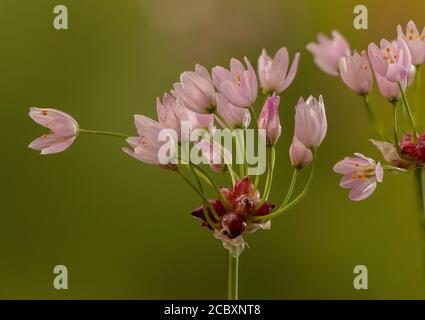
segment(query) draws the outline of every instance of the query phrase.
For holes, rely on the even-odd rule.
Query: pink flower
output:
[[[408,47],[406,43],[402,38],[398,38],[398,40],[392,43],[384,39],[380,43],[380,48],[374,43],[369,44],[368,49],[368,54],[370,62],[374,71],[391,82],[400,83],[404,86],[406,86],[408,81],[409,75],[414,67],[412,63],[411,55]]]
[[[280,97],[273,93],[273,95],[268,97],[265,103],[258,119],[258,129],[266,129],[266,140],[268,145],[275,145],[281,134],[281,127],[278,109],[280,101]]]
[[[181,74],[180,79],[180,83],[175,83],[172,93],[185,107],[195,112],[207,114],[214,112],[216,105],[215,94],[215,89],[210,75],[207,69],[198,64],[195,67],[195,72],[189,72],[187,71]]]
[[[405,34],[403,34],[402,27],[399,25],[397,28],[398,37],[402,37],[406,43],[410,51],[412,59],[412,64],[418,66],[425,62],[425,26],[421,34],[420,34],[414,22],[410,20],[407,25]]]
[[[245,56],[244,60],[247,66],[246,70],[239,60],[232,58],[230,64],[230,71],[222,67],[217,66],[212,69],[212,75],[213,81],[218,91],[232,104],[238,107],[245,108],[249,108],[256,101],[258,90],[258,85],[256,75],[254,70],[248,59]]]
[[[258,74],[261,86],[264,91],[280,93],[287,89],[294,79],[296,74],[300,55],[298,52],[296,54],[290,69],[288,73],[289,61],[288,52],[286,48],[282,48],[278,50],[273,59],[267,55],[266,49],[263,49],[258,61]]]
[[[379,90],[384,98],[391,102],[399,101],[401,97],[401,93],[398,84],[393,82],[388,81],[386,78],[375,72],[374,72],[377,85],[378,85]],[[407,86],[403,86],[405,90],[405,88]]]
[[[54,109],[32,107],[29,113],[30,117],[37,123],[50,130],[50,132],[34,140],[28,147],[35,150],[40,150],[43,155],[58,153],[63,151],[70,147],[76,138],[78,131],[78,124],[73,118],[73,117],[64,112]]]
[[[190,125],[191,130],[202,129],[209,130],[213,124],[214,122],[214,115],[212,114],[202,114],[194,112],[188,109],[186,111]]]
[[[249,124],[251,119],[249,111],[247,109],[243,108],[236,107],[229,102],[224,96],[218,93],[217,96],[217,112],[218,116],[216,116],[218,122],[224,127],[229,127],[229,129],[242,128],[246,128]]]
[[[305,103],[302,97],[301,97],[296,107],[295,122],[295,135],[308,149],[317,148],[322,143],[327,131],[327,122],[323,99],[320,95],[319,101],[312,96],[310,96]]]
[[[271,224],[270,220],[262,223],[253,223],[251,219],[255,216],[263,216],[269,214],[275,206],[266,201],[258,210],[254,210],[261,200],[258,190],[255,190],[254,185],[249,177],[245,177],[235,183],[234,189],[222,188],[221,192],[231,206],[227,209],[220,200],[216,199],[208,200],[216,212],[220,220],[218,220],[213,216],[211,211],[207,208],[207,212],[213,223],[220,225],[218,229],[214,230],[214,236],[223,242],[223,246],[234,256],[239,256],[247,245],[242,236],[243,233],[253,233],[261,229],[266,230],[270,228]],[[203,206],[201,206],[190,213],[196,218],[202,221],[202,226],[212,229],[205,218]]]
[[[331,75],[338,76],[339,59],[343,57],[349,56],[351,52],[350,46],[344,37],[337,31],[333,31],[332,34],[333,38],[331,39],[322,34],[318,34],[318,44],[314,43],[309,43],[306,48],[313,54],[316,63],[321,70]]]
[[[349,194],[349,198],[354,201],[360,201],[370,196],[375,190],[378,182],[383,182],[384,169],[379,162],[377,163],[372,159],[366,157],[359,153],[355,153],[355,157],[347,157],[343,160],[337,163],[334,167],[334,171],[343,175],[340,185],[343,188],[351,189]]]
[[[371,90],[373,81],[373,77],[367,54],[364,50],[360,55],[356,52],[351,56],[344,57],[340,59],[339,65],[340,75],[345,84],[355,93],[362,96],[368,94]]]
[[[290,147],[289,151],[289,155],[292,166],[297,169],[302,169],[307,166],[312,162],[313,158],[313,156],[311,150],[306,147],[305,145],[300,142],[296,136],[293,136],[293,141]]]
[[[173,96],[167,93],[163,94],[163,104],[158,96],[157,101],[157,113],[160,125],[164,128],[174,130],[177,134],[180,142],[182,138],[181,135],[181,130],[184,120],[189,124],[189,119],[187,114],[185,108],[178,104]]]
[[[160,132],[164,128],[158,122],[142,115],[135,115],[135,124],[138,132],[138,136],[128,138],[127,141],[131,148],[123,148],[122,151],[145,163],[157,165],[167,169],[174,170],[177,166],[170,162],[163,161],[159,156],[160,147],[166,142],[158,141],[158,139]],[[171,157],[176,153],[176,142],[172,139],[168,142],[172,146],[170,147]]]
[[[226,164],[232,163],[232,156],[230,152],[217,142],[208,140],[203,138],[200,142],[196,143],[194,147],[201,151],[202,155],[208,162],[212,170],[216,172],[224,172],[226,169]]]

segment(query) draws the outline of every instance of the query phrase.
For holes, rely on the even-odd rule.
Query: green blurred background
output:
[[[340,177],[332,172],[332,164],[357,150],[378,159],[378,153],[368,141],[372,134],[361,99],[350,92],[339,79],[324,74],[316,66],[304,46],[321,31],[328,34],[335,28],[346,36],[353,48],[364,49],[370,41],[395,37],[396,25],[414,19],[421,29],[425,23],[425,14],[419,10],[422,1],[363,1],[369,8],[369,31],[358,31],[353,28],[353,8],[359,1],[225,0],[123,0],[119,1],[83,0],[0,0],[0,98],[2,130],[0,245],[0,298],[59,299],[69,298],[166,299],[220,299],[226,296],[226,253],[218,242],[190,216],[189,212],[199,205],[199,200],[175,174],[138,162],[120,151],[124,143],[118,139],[98,136],[81,136],[66,153],[43,157],[26,146],[44,131],[27,116],[29,106],[51,106],[72,114],[83,128],[134,133],[132,114],[155,115],[155,98],[170,89],[181,73],[199,63],[209,67],[228,64],[230,58],[248,56],[254,64],[263,46],[272,54],[283,45],[289,49],[291,57],[299,50],[302,54],[298,75],[294,83],[282,96],[281,111],[283,134],[278,146],[276,175],[271,197],[278,203],[288,187],[291,173],[287,151],[292,136],[294,107],[298,97],[323,94],[327,108],[329,127],[328,136],[320,150],[319,171],[310,194],[296,209],[274,221],[271,231],[246,236],[250,246],[240,258],[240,299],[344,299],[425,298],[425,269],[419,209],[413,175],[387,176],[371,199],[358,203],[349,201],[345,190],[338,187]],[[369,272],[369,291],[353,290],[353,267],[359,264],[367,265]],[[53,266],[65,264],[69,272],[69,290],[56,291],[53,287]],[[59,4],[67,5],[69,12],[69,31],[53,29],[53,8]],[[375,93],[374,104],[391,129],[390,106]]]

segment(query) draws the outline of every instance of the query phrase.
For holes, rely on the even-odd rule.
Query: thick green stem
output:
[[[239,257],[235,257],[230,254],[230,252],[228,252],[228,300],[238,300],[238,271]]]
[[[407,110],[408,115],[410,123],[413,133],[413,141],[416,142],[417,138],[417,132],[415,128],[415,123],[413,115],[407,99],[406,94],[401,84],[399,83],[398,83],[400,91],[402,96],[403,102]]]
[[[120,133],[105,131],[96,131],[83,129],[79,128],[79,133],[97,134],[98,135],[106,135],[118,137],[127,139],[130,136]]]

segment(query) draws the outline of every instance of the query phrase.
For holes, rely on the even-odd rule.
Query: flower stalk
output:
[[[228,252],[228,300],[238,300],[238,280],[239,258],[237,255],[236,257],[232,256],[230,252]]]

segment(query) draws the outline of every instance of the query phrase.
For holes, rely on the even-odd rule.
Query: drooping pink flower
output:
[[[315,62],[321,70],[333,76],[337,76],[339,72],[338,68],[340,58],[344,57],[349,56],[351,52],[349,43],[347,41],[339,32],[333,30],[332,34],[333,38],[331,39],[322,34],[318,34],[318,43],[309,43],[306,48],[313,54]]]
[[[281,127],[278,109],[280,101],[280,97],[273,93],[273,95],[268,97],[265,102],[262,110],[258,119],[258,129],[266,129],[266,141],[268,145],[275,145],[281,134]]]
[[[179,83],[174,83],[174,90],[172,90],[172,94],[187,108],[198,113],[206,114],[214,112],[216,106],[215,89],[210,75],[207,69],[198,64],[195,67],[195,71],[187,71],[181,74]]]
[[[232,163],[232,157],[231,153],[220,144],[214,141],[211,141],[207,139],[203,139],[194,145],[195,148],[201,151],[202,155],[207,161],[213,171],[218,172],[224,172],[226,169],[226,164]]]
[[[368,94],[371,90],[373,82],[373,77],[372,72],[366,52],[364,51],[360,54],[355,51],[353,55],[341,58],[339,64],[340,75],[344,83],[355,93],[362,96]]]
[[[410,20],[407,25],[405,34],[403,34],[402,28],[399,24],[397,28],[398,37],[402,37],[406,43],[410,51],[411,56],[413,65],[418,66],[425,63],[425,26],[421,34],[420,34],[414,22]]]
[[[247,109],[243,108],[236,107],[229,102],[224,96],[219,93],[217,95],[217,112],[218,116],[216,116],[217,120],[224,128],[227,127],[230,129],[240,128],[244,128],[248,127],[251,119],[249,111]]]
[[[143,162],[150,164],[158,165],[164,168],[172,170],[176,169],[176,165],[169,161],[167,163],[167,159],[172,159],[175,155],[177,150],[177,143],[174,139],[170,139],[166,142],[169,144],[169,152],[166,159],[161,159],[160,154],[160,149],[164,144],[165,142],[159,140],[159,134],[164,129],[159,122],[142,115],[135,115],[135,124],[137,129],[138,135],[137,137],[131,137],[127,139],[127,142],[131,148],[123,147],[122,151]]]
[[[327,131],[327,122],[324,104],[322,96],[320,96],[318,100],[311,95],[306,101],[301,97],[296,106],[295,123],[295,134],[300,141],[309,149],[318,147],[322,143]]]
[[[174,97],[168,93],[163,94],[163,103],[158,96],[157,101],[157,113],[159,122],[162,128],[171,129],[175,131],[180,141],[182,140],[182,125],[185,120],[189,125],[189,120],[188,116],[184,107],[177,103]]]
[[[258,74],[261,87],[264,91],[280,93],[287,89],[294,79],[297,72],[300,54],[297,52],[288,73],[289,62],[289,58],[287,49],[283,47],[277,51],[273,59],[268,55],[265,49],[263,49],[258,61]]]
[[[219,225],[218,229],[214,229],[214,236],[223,242],[223,246],[234,256],[238,256],[244,249],[247,245],[242,236],[243,233],[253,233],[260,229],[265,230],[269,229],[271,225],[270,220],[262,223],[252,223],[252,217],[266,215],[270,213],[275,206],[266,201],[258,210],[254,210],[261,200],[258,190],[255,190],[254,185],[249,177],[245,177],[235,183],[234,189],[222,188],[221,192],[229,204],[228,208],[218,199],[208,200],[221,220],[217,220],[209,209],[205,210],[214,223]],[[202,221],[202,226],[212,229],[209,225],[204,214],[204,208],[202,205],[191,213],[194,217]]]
[[[313,155],[310,149],[309,149],[302,143],[299,140],[296,136],[294,136],[293,141],[290,147],[289,151],[289,155],[292,166],[297,169],[302,169],[307,166],[311,163],[313,159]]]
[[[384,39],[380,43],[380,48],[374,43],[369,44],[368,49],[368,54],[370,62],[374,71],[390,82],[399,83],[406,87],[408,81],[409,75],[414,67],[412,63],[411,55],[408,47],[406,43],[402,38],[398,38],[398,41],[390,42]]]
[[[245,108],[250,108],[257,98],[258,90],[258,85],[255,72],[249,60],[245,57],[244,60],[247,67],[246,69],[239,60],[232,58],[230,64],[230,71],[222,67],[217,66],[212,69],[212,77],[216,88],[230,103],[238,107]]]
[[[365,156],[359,153],[355,153],[355,157],[347,157],[335,165],[333,169],[337,173],[343,174],[340,185],[343,188],[350,189],[349,198],[354,201],[360,201],[370,196],[375,190],[378,182],[383,182],[383,178],[384,172],[383,168],[379,162],[377,163],[372,159]]]
[[[43,155],[58,153],[63,151],[70,147],[75,140],[78,133],[78,125],[74,118],[65,112],[54,109],[46,108],[40,108],[32,107],[30,110],[29,115],[35,122],[50,130],[50,132],[41,136],[32,142],[28,147],[35,150],[40,150]]]

